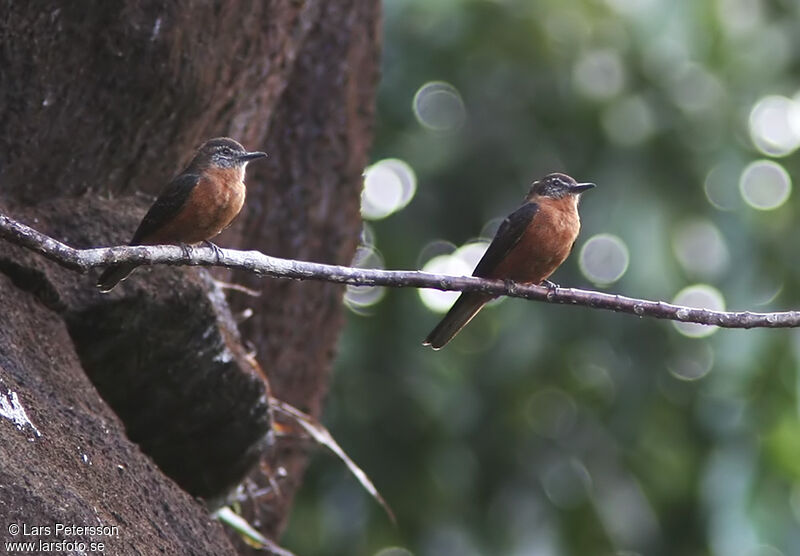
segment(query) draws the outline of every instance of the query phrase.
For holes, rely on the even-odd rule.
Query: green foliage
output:
[[[343,448],[367,472],[398,516],[396,529],[338,461],[324,456],[314,460],[284,543],[302,555],[375,554],[387,546],[401,546],[416,555],[526,554],[539,555],[684,554],[693,555],[800,554],[800,424],[797,394],[800,336],[789,330],[718,331],[701,339],[684,335],[670,323],[584,309],[510,300],[488,307],[444,350],[434,353],[419,344],[438,319],[413,290],[391,290],[377,303],[351,313],[332,383],[325,421]],[[755,161],[773,160],[791,176],[799,175],[800,110],[771,118],[753,110],[766,96],[794,96],[800,81],[796,33],[800,9],[789,0],[676,0],[392,0],[385,2],[385,44],[374,159],[401,158],[417,173],[417,193],[406,208],[368,224],[373,245],[389,268],[421,268],[445,241],[460,245],[481,235],[489,222],[514,210],[531,180],[556,170],[599,184],[582,201],[583,230],[572,256],[552,278],[562,286],[599,287],[579,265],[579,254],[589,237],[613,233],[627,249],[630,261],[622,278],[605,288],[631,296],[672,300],[682,289],[702,282],[718,290],[728,308],[766,311],[793,308],[800,297],[800,233],[795,194],[783,202],[772,165],[750,182],[744,170]],[[447,119],[447,111],[412,111],[415,93],[432,80],[449,83],[463,102],[464,118],[447,131],[424,126],[425,118]],[[753,206],[774,201],[777,207],[760,211]]]

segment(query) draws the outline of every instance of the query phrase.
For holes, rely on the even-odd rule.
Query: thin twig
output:
[[[543,286],[515,283],[508,281],[439,275],[417,271],[395,271],[346,267],[272,257],[256,251],[243,251],[227,249],[216,250],[206,246],[193,248],[188,253],[178,246],[122,246],[105,248],[75,249],[0,213],[0,238],[34,251],[66,268],[82,272],[126,261],[150,266],[155,264],[217,266],[242,270],[277,278],[324,281],[354,285],[427,288],[449,291],[476,291],[498,296],[508,296],[555,303],[583,306],[655,318],[732,328],[784,328],[800,326],[800,311],[761,313],[747,311],[733,312],[708,310],[587,290],[557,287],[551,290]]]
[[[312,438],[319,444],[326,447],[344,462],[348,469],[356,478],[362,486],[382,507],[393,524],[396,524],[396,519],[392,510],[367,475],[344,451],[335,440],[328,430],[315,418],[302,412],[289,404],[278,399],[270,397],[270,407],[285,416],[290,418],[296,423]]]
[[[219,280],[214,280],[215,285],[219,287],[224,290],[229,290],[236,291],[242,293],[251,297],[260,297],[262,292],[251,288],[246,287],[240,284],[232,283]]]

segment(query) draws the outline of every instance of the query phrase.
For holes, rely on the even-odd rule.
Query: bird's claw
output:
[[[541,282],[541,286],[542,285],[552,292],[561,287],[557,284],[549,280],[546,279]]]
[[[220,247],[208,240],[204,240],[202,243],[212,249],[215,255],[217,264],[221,262],[222,251]]]

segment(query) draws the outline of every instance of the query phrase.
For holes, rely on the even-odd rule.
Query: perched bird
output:
[[[206,242],[226,228],[238,214],[244,202],[246,190],[244,182],[245,168],[249,161],[268,156],[262,152],[247,152],[243,146],[233,139],[223,137],[209,140],[201,146],[188,166],[166,186],[144,217],[128,245],[191,244]],[[128,263],[110,266],[99,278],[97,286],[102,292],[108,292],[133,271],[137,265]]]
[[[596,186],[591,183],[578,183],[566,174],[552,173],[533,183],[522,205],[502,222],[494,238],[473,272],[473,276],[487,278],[511,280],[515,282],[541,284],[562,264],[571,251],[580,229],[578,204],[581,193]],[[481,293],[469,292],[461,295],[443,319],[431,332],[423,343],[437,350],[447,344],[494,296]]]

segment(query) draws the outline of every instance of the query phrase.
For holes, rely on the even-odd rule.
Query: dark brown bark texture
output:
[[[248,169],[248,197],[241,215],[217,243],[287,257],[341,264],[349,263],[358,240],[360,178],[370,146],[378,68],[379,0],[318,0],[53,2],[0,2],[0,209],[78,247],[126,243],[154,195],[190,158],[195,147],[210,137],[228,135],[271,156]],[[285,521],[308,455],[288,438],[271,442],[268,393],[318,416],[342,320],[342,286],[324,283],[278,281],[219,271],[218,278],[245,284],[262,292],[258,298],[230,292],[228,300],[205,269],[142,267],[108,296],[95,292],[92,277],[73,274],[7,244],[0,244],[0,395],[16,397],[42,436],[0,414],[0,541],[9,521],[120,525],[120,538],[109,541],[114,553],[225,553],[234,549],[194,496],[218,500],[250,473],[244,484],[265,486],[262,468],[287,470],[280,495],[245,501],[248,517],[268,535],[276,535]],[[236,318],[246,312],[253,315],[237,327]],[[232,540],[240,552],[248,550],[233,535]]]

